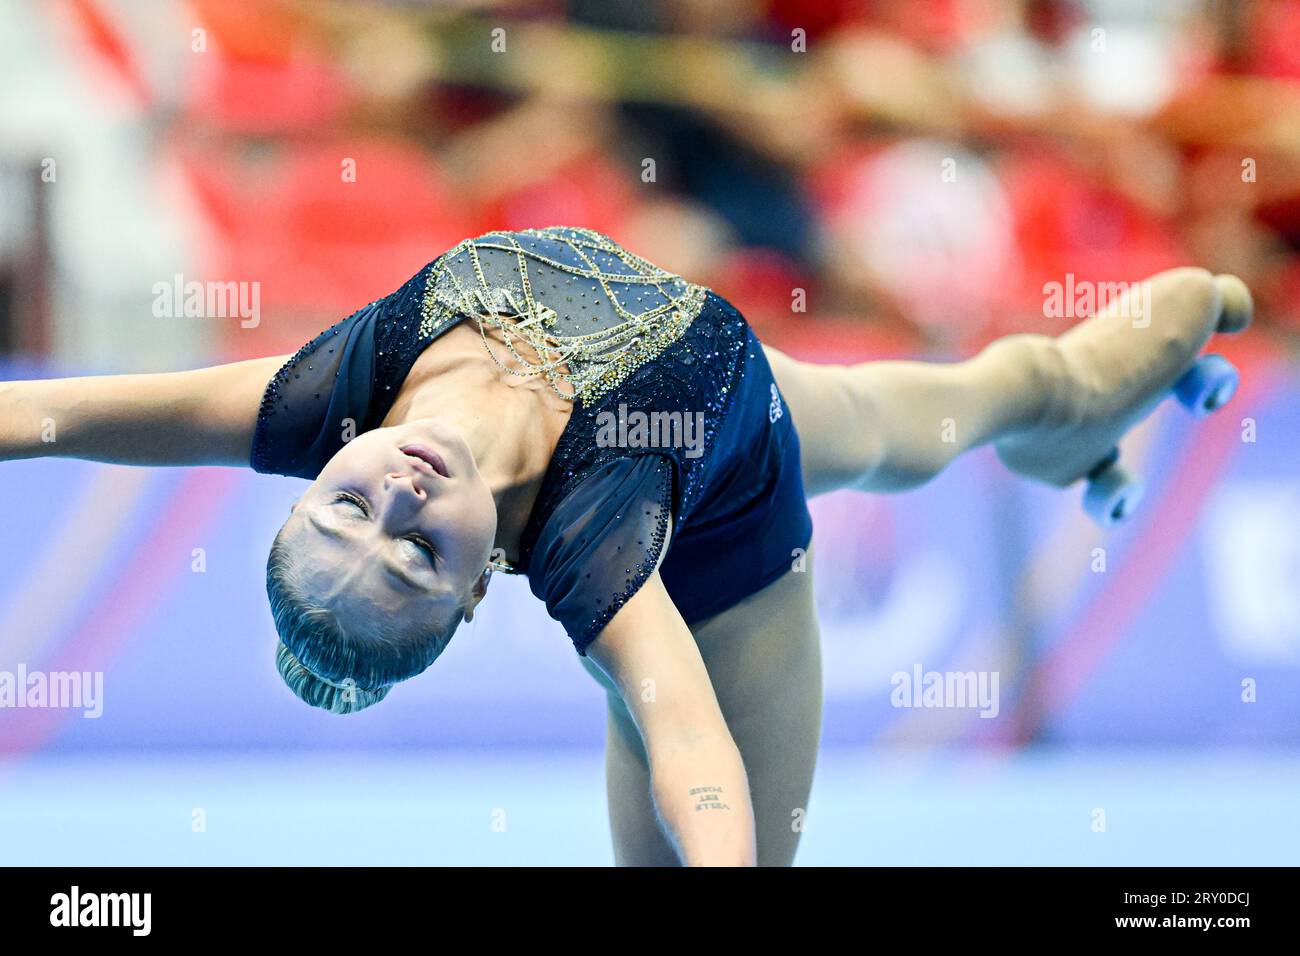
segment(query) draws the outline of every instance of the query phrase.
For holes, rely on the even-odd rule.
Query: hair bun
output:
[[[297,697],[310,705],[337,714],[348,714],[362,710],[384,699],[390,688],[386,687],[376,691],[360,688],[350,681],[337,683],[324,679],[307,668],[283,641],[279,641],[277,649],[277,668],[284,681]]]

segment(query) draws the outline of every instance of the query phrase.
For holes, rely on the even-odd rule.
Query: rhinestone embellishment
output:
[[[593,230],[571,227],[549,227],[511,232],[498,232],[462,241],[442,256],[430,271],[421,307],[420,335],[431,336],[463,316],[475,320],[489,356],[508,374],[527,377],[542,376],[559,397],[592,401],[614,389],[632,373],[654,359],[681,336],[702,309],[708,290],[658,267]],[[489,330],[500,331],[505,357],[496,338],[489,338]]]

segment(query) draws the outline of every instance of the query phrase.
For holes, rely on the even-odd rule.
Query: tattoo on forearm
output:
[[[727,810],[731,809],[723,800],[723,787],[698,787],[690,789],[689,793],[698,799],[694,808],[697,812],[704,810]]]

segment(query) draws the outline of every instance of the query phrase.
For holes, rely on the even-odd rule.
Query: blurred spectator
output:
[[[103,326],[68,304],[106,295],[138,311],[144,279],[97,267],[95,223],[123,234],[180,236],[144,272],[189,268],[215,278],[261,281],[269,320],[255,330],[171,329],[163,340],[124,319],[114,332],[177,354],[247,355],[285,347],[396,284],[462,235],[570,222],[610,232],[656,261],[722,287],[775,342],[844,336],[847,327],[962,352],[1009,328],[1056,330],[1042,309],[1043,284],[1066,278],[1121,282],[1182,262],[1240,273],[1257,292],[1263,326],[1300,328],[1300,120],[1300,5],[1282,0],[1123,3],[1104,0],[664,0],[645,2],[466,3],[430,10],[400,3],[313,6],[279,0],[250,8],[218,0],[168,4],[167,28],[116,0],[84,1],[4,15],[11,36],[39,37],[41,58],[81,64],[81,86],[41,119],[10,106],[0,159],[6,183],[40,165],[30,143],[56,141],[78,112],[112,115],[126,147],[111,174],[129,203],[69,188],[39,205],[19,189],[0,254],[4,349],[83,358]]]

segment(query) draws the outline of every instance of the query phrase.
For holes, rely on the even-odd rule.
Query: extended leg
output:
[[[881,362],[850,366],[822,366],[796,361],[770,348],[766,352],[800,434],[805,483],[809,496],[844,487],[876,491],[901,490],[926,482],[963,451],[991,442],[1011,470],[1060,487],[1079,479],[1113,447],[1127,429],[1144,416],[1188,367],[1213,331],[1238,332],[1250,322],[1250,296],[1238,280],[1197,269],[1177,269],[1157,275],[1056,339],[1038,335],[1017,335],[998,340],[974,358],[960,363]]]
[[[849,366],[821,365],[797,361],[772,348],[764,348],[799,433],[805,485],[809,497],[845,487],[866,491],[900,491],[928,481],[961,453],[1027,426],[1042,412],[1044,357],[1052,341],[1046,337],[1025,335],[1000,340],[971,360],[946,364],[905,361],[882,361]]]

